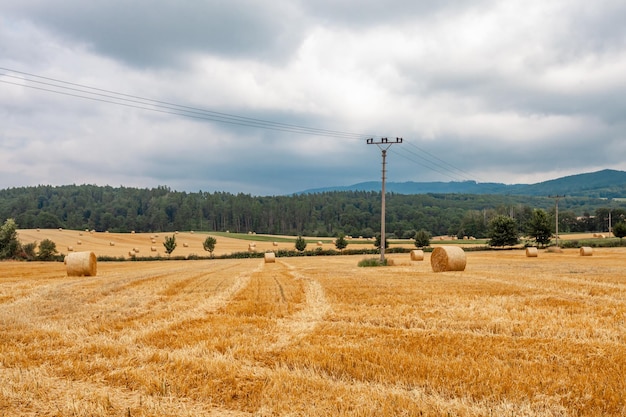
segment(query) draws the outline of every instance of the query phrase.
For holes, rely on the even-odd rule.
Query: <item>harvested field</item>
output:
[[[360,256],[277,258],[275,263],[264,263],[263,259],[139,262],[100,262],[96,277],[67,277],[63,263],[0,262],[0,416],[268,416],[272,415],[345,416],[449,415],[456,416],[571,416],[626,415],[626,249],[600,248],[590,257],[581,257],[575,249],[528,258],[523,251],[467,252],[467,266],[464,272],[432,272],[428,253],[423,262],[411,262],[409,254],[392,254],[395,267],[357,268]]]

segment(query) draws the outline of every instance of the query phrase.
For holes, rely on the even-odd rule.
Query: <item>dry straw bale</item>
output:
[[[318,241],[317,244],[317,246],[323,246],[323,242],[322,241]]]
[[[273,246],[276,246],[274,247],[278,246],[278,242],[273,242]]]
[[[423,250],[415,249],[417,250],[412,250],[410,254],[410,259],[413,261],[423,261],[424,259],[424,252]]]
[[[466,255],[462,248],[455,246],[441,246],[435,248],[430,256],[432,268],[434,272],[455,271],[464,271],[466,264]]]
[[[183,245],[183,247],[188,247],[189,246],[188,243],[184,242]]]
[[[80,240],[78,240],[77,243],[77,245],[82,245],[82,241]]]
[[[154,246],[151,246],[151,250],[152,252],[156,252],[157,250],[158,249]]]
[[[112,241],[110,242],[109,243],[110,246],[115,246],[115,242]]]
[[[581,257],[582,256],[591,256],[593,255],[593,251],[592,247],[582,246],[579,251]]]
[[[266,252],[264,255],[264,259],[265,263],[275,263],[275,253],[273,252]]]
[[[72,246],[68,246],[67,248],[68,252],[74,251],[74,248]]]
[[[538,257],[538,251],[537,247],[527,247],[526,250],[526,257]]]
[[[66,270],[68,276],[96,276],[97,270],[97,262],[95,254],[92,252],[74,252],[69,254],[65,258]]]

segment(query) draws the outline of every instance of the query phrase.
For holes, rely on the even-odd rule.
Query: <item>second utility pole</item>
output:
[[[386,160],[386,153],[390,146],[395,143],[402,143],[402,138],[396,138],[393,142],[388,140],[388,138],[383,138],[378,142],[374,142],[374,138],[367,139],[367,144],[375,144],[382,150],[382,184],[381,207],[381,227],[380,250],[380,261],[383,265],[385,261],[385,200]]]

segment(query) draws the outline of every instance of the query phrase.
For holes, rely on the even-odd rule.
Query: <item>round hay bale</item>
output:
[[[183,245],[183,247],[188,247],[189,246],[188,243],[184,242]]]
[[[82,241],[80,240],[78,240],[77,243],[77,245],[82,245]]]
[[[134,247],[132,250],[133,252],[138,253],[139,253],[140,249],[139,251],[139,248]]]
[[[156,252],[157,250],[158,249],[154,246],[151,246],[151,250],[152,252]]]
[[[276,246],[274,247],[278,246],[278,242],[273,242],[273,246]]]
[[[115,242],[112,241],[110,242],[109,243],[110,246],[115,246]]]
[[[265,263],[275,263],[275,253],[273,252],[266,252],[264,255],[264,259]]]
[[[67,248],[68,252],[74,251],[74,248],[72,246],[68,246]]]
[[[466,264],[466,255],[462,248],[455,246],[442,246],[434,248],[430,258],[431,260],[431,266],[434,272],[457,271],[464,271]]]
[[[97,270],[97,260],[95,254],[92,252],[74,252],[69,254],[65,258],[66,270],[68,276],[96,276]]]
[[[538,257],[538,251],[537,247],[527,247],[526,250],[526,257]]]
[[[154,243],[152,244],[156,243],[156,239],[152,238],[154,239],[151,239],[151,243]]]
[[[579,251],[581,257],[582,256],[592,256],[593,254],[593,249],[592,247],[582,246]]]
[[[317,244],[317,246],[323,246],[323,242],[322,241],[318,241]]]
[[[410,253],[410,259],[413,261],[423,261],[424,259],[424,252],[425,251],[416,249],[417,250],[412,250]]]

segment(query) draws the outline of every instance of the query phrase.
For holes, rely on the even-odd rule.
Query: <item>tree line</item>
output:
[[[20,228],[59,228],[119,232],[165,232],[179,230],[249,232],[272,234],[319,236],[336,236],[340,234],[373,238],[380,229],[381,213],[381,192],[357,191],[329,192],[283,196],[257,196],[219,192],[179,192],[164,186],[149,189],[88,185],[42,186],[0,189],[0,219],[13,218]],[[531,219],[535,209],[545,210],[551,222],[555,224],[555,200],[545,197],[455,194],[427,194],[407,195],[389,193],[386,199],[386,229],[390,238],[412,238],[418,230],[426,230],[432,235],[446,235],[488,237],[489,223],[496,216],[504,215],[515,220],[521,231]],[[608,231],[610,216],[615,224],[626,217],[626,203],[620,201],[579,197],[566,197],[559,200],[559,232],[599,232]]]

